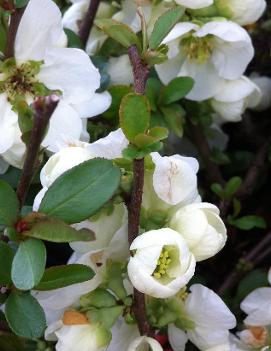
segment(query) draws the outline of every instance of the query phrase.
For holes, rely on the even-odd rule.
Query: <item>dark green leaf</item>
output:
[[[230,220],[230,224],[231,224],[238,228],[242,230],[250,230],[254,228],[266,229],[266,223],[264,219],[262,217],[256,216],[250,215],[252,216],[245,216],[238,219]]]
[[[156,78],[149,78],[146,85],[146,95],[149,101],[151,108],[152,111],[156,111],[161,88],[162,88],[162,85],[160,81]]]
[[[1,180],[0,181],[0,224],[8,226],[11,226],[15,224],[17,220],[17,218],[19,206],[18,200],[16,194],[9,184]]]
[[[45,194],[40,206],[39,211],[62,220],[68,223],[76,223],[84,220],[95,214],[113,195],[119,186],[120,178],[120,171],[117,167],[113,165],[112,161],[96,158],[85,162],[67,171],[55,181]]]
[[[176,7],[169,10],[160,16],[156,22],[155,23],[154,28],[151,34],[149,42],[149,46],[151,50],[152,50],[156,49],[178,21],[180,20],[184,13],[184,9],[180,7]]]
[[[122,98],[126,95],[131,92],[131,88],[129,86],[121,85],[115,85],[117,86],[113,86],[108,89],[109,92],[112,97],[112,102],[110,107],[107,111],[103,113],[103,117],[110,120],[119,121],[119,110]]]
[[[139,134],[144,134],[148,130],[150,122],[150,106],[148,100],[145,96],[133,93],[130,93],[123,98],[121,103],[120,110],[120,124],[123,131],[128,140],[132,142],[135,137]]]
[[[16,8],[21,8],[26,6],[29,1],[30,0],[16,0],[15,3]]]
[[[7,300],[5,307],[5,312],[6,318],[11,329],[16,335],[24,337],[31,339],[38,338],[42,336],[46,325],[45,315],[42,308],[38,302],[30,293],[25,293],[13,291]]]
[[[47,268],[39,284],[35,286],[35,290],[39,290],[43,291],[56,289],[64,287],[70,285],[84,282],[89,280],[93,278],[94,274],[93,270],[89,267],[84,265],[78,264],[72,264],[70,265],[53,267]]]
[[[161,107],[161,111],[163,112],[164,118],[168,126],[177,136],[182,137],[183,135],[183,130],[185,111],[180,105],[174,104],[169,105],[171,106],[165,106]]]
[[[192,78],[188,77],[178,77],[174,79],[169,83],[169,84],[162,89],[160,99],[161,104],[166,105],[176,102],[183,98],[190,92],[194,85],[194,81]]]
[[[136,34],[126,25],[124,23],[118,22],[112,19],[99,19],[95,21],[95,25],[99,28],[104,32],[110,37],[125,47],[128,48],[132,45],[136,44],[139,50],[141,49],[141,45],[139,40]]]
[[[257,288],[269,286],[268,285],[267,273],[257,269],[251,272],[250,272],[240,281],[236,295],[240,303],[249,293],[250,293]]]
[[[238,190],[242,183],[242,179],[239,177],[232,177],[227,183],[225,189],[225,195],[227,198],[231,198],[236,192]]]
[[[75,48],[84,49],[84,46],[80,38],[76,33],[71,30],[67,28],[65,28],[64,31],[67,36],[68,42],[68,47],[71,48]]]
[[[45,216],[35,223],[33,225],[30,230],[22,233],[27,236],[52,242],[61,243],[79,241],[89,241],[94,239],[94,233],[89,230],[80,230],[78,231],[64,222],[60,220],[53,218]]]
[[[30,239],[21,243],[16,253],[12,264],[12,268],[11,272],[12,280],[14,284],[18,289],[23,290],[29,290],[39,283],[41,279],[44,272],[46,261],[46,250],[45,246],[42,241],[34,239]]]
[[[0,242],[0,285],[7,285],[11,283],[11,267],[14,255],[13,251],[9,246],[9,245],[3,242]]]
[[[211,190],[222,199],[224,198],[224,192],[222,186],[218,183],[213,183],[211,186]]]

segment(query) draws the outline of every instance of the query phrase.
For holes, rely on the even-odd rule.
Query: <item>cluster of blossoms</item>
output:
[[[53,0],[30,0],[21,19],[15,39],[14,56],[2,62],[0,69],[0,171],[5,171],[7,164],[22,169],[26,152],[24,115],[37,96],[58,95],[59,101],[42,144],[48,158],[40,173],[41,189],[34,200],[33,211],[38,212],[45,195],[55,181],[70,169],[94,158],[109,159],[121,169],[121,186],[110,201],[93,216],[79,223],[72,224],[73,229],[94,232],[93,240],[85,242],[75,241],[70,244],[73,251],[68,263],[89,266],[95,274],[91,280],[50,291],[32,291],[45,313],[47,326],[45,340],[55,342],[57,351],[162,351],[159,341],[160,333],[168,333],[168,343],[174,351],[183,351],[189,341],[202,351],[216,351],[269,350],[271,335],[270,288],[261,288],[250,294],[241,304],[241,309],[248,315],[244,321],[246,328],[235,336],[229,331],[236,327],[236,318],[217,294],[205,286],[193,282],[197,263],[215,256],[226,245],[227,231],[217,206],[203,201],[199,193],[197,178],[199,163],[195,158],[178,155],[164,156],[157,152],[151,152],[145,157],[144,184],[140,220],[140,234],[130,244],[128,240],[128,206],[122,194],[131,190],[133,178],[130,161],[123,155],[130,142],[121,128],[117,128],[105,137],[91,143],[87,124],[89,118],[102,114],[110,107],[113,97],[106,91],[100,92],[101,74],[91,61],[91,56],[100,54],[109,37],[96,26],[91,30],[85,50],[69,47],[65,27],[77,33],[88,8],[90,0],[74,0],[63,16]],[[245,77],[244,73],[254,54],[251,38],[244,27],[253,24],[262,15],[266,5],[264,0],[178,0],[174,1],[143,1],[141,10],[146,22],[147,33],[151,33],[158,17],[177,4],[183,7],[185,15],[170,31],[161,43],[168,46],[167,60],[155,66],[155,73],[165,86],[177,77],[192,77],[194,85],[185,100],[208,106],[212,114],[215,129],[226,121],[239,121],[247,108],[264,109],[270,106],[271,81],[266,77]],[[127,24],[136,33],[140,33],[142,24],[137,14],[137,4],[132,0],[125,0],[119,3],[102,1],[96,17],[111,19]],[[113,54],[108,60],[106,70],[110,78],[110,86],[133,84],[133,74],[128,54]],[[133,295],[135,291],[145,294],[146,309],[149,322],[155,331],[153,337],[141,336],[133,314]]]

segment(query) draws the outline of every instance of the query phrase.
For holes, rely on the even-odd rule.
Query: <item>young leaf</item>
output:
[[[12,226],[16,223],[17,219],[18,212],[19,206],[18,200],[16,194],[9,184],[1,180],[0,181],[0,225],[11,226]]]
[[[131,28],[129,28],[126,24],[116,21],[112,19],[97,19],[95,22],[96,26],[104,32],[110,37],[122,45],[126,48],[129,48],[130,46],[135,44],[138,48],[140,51],[141,49],[141,45],[136,33],[133,32]]]
[[[6,302],[5,309],[5,315],[8,323],[11,329],[16,335],[31,339],[40,338],[43,334],[44,330],[46,326],[45,314],[42,308],[36,299],[28,292],[24,293],[16,291],[13,291],[9,296]]]
[[[94,232],[83,230],[78,231],[64,222],[60,220],[46,216],[35,223],[33,225],[30,230],[23,233],[23,235],[52,242],[61,243],[71,242],[78,241],[88,241],[93,240],[94,236]]]
[[[89,267],[84,265],[78,264],[72,264],[64,266],[51,267],[45,270],[44,274],[41,280],[37,286],[35,286],[35,290],[45,291],[50,290],[61,288],[70,285],[84,282],[89,280],[93,278],[94,274],[93,270]]]
[[[193,87],[194,83],[193,79],[189,77],[178,77],[174,79],[169,83],[169,84],[162,89],[160,97],[160,101],[162,105],[168,105],[170,104],[178,101],[184,97],[190,92]]]
[[[118,187],[120,182],[120,171],[117,167],[113,165],[112,161],[96,158],[85,162],[67,171],[55,181],[45,194],[40,206],[39,211],[59,219],[63,220],[67,223],[78,223],[88,218],[93,215],[111,198]]]
[[[11,268],[14,255],[13,251],[9,245],[3,242],[0,242],[0,285],[9,285],[11,282]]]
[[[184,9],[180,7],[175,7],[162,14],[155,23],[154,28],[151,34],[149,42],[149,46],[151,50],[152,50],[156,49],[178,21],[180,20],[184,13]]]
[[[123,98],[121,103],[120,110],[120,124],[123,131],[128,140],[132,142],[135,137],[139,134],[145,134],[149,127],[150,121],[150,106],[148,100],[145,96],[133,93],[130,93]]]
[[[46,259],[46,250],[45,246],[42,241],[34,239],[30,239],[21,243],[15,255],[12,265],[11,275],[13,283],[18,289],[23,290],[29,290],[33,288],[37,284],[38,284],[42,277],[45,269]]]
[[[264,219],[258,216],[250,215],[252,216],[246,216],[236,219],[233,220],[232,218],[229,222],[229,223],[242,230],[250,230],[254,228],[266,229],[266,223]]]

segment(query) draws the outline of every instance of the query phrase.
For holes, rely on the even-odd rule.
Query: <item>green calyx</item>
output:
[[[202,64],[206,62],[210,57],[212,53],[214,46],[213,42],[212,37],[211,35],[207,35],[207,36],[200,38],[192,36],[189,36],[183,39],[182,38],[181,44],[184,51],[189,60],[193,61],[197,63]]]
[[[41,61],[28,61],[18,66],[17,66],[14,57],[1,63],[0,70],[0,93],[6,93],[9,101],[14,104],[18,96],[31,96],[31,97],[47,95],[49,91],[44,84],[38,81],[36,77],[40,71],[41,65],[44,63]]]

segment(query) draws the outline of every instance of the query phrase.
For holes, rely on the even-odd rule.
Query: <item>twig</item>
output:
[[[54,95],[49,96],[44,98],[38,98],[32,105],[35,111],[34,114],[34,122],[30,137],[29,143],[27,147],[26,157],[17,190],[17,195],[21,206],[23,205],[33,177],[34,175],[36,166],[41,143],[45,134],[49,121],[54,111],[58,104],[59,100],[58,96]]]
[[[137,237],[139,233],[140,215],[142,200],[144,181],[144,159],[135,159],[133,162],[133,170],[134,178],[130,201],[128,207],[128,235],[129,243],[131,244],[133,240]],[[133,69],[134,79],[134,88],[136,93],[140,94],[144,94],[149,71],[149,69],[141,59],[136,46],[134,45],[128,49],[129,58]],[[145,300],[145,295],[134,288],[134,293],[133,310],[138,326],[141,335],[145,335],[152,336],[153,334],[147,319]]]
[[[271,232],[269,232],[249,253],[242,258],[238,261],[243,263],[242,264],[249,266],[252,268],[257,264],[259,264],[267,255],[270,251],[271,241]],[[242,271],[238,270],[238,267],[236,266],[229,275],[221,286],[218,291],[221,295],[222,294],[227,290],[229,290],[235,286],[235,285],[246,271]],[[268,250],[265,250],[263,254],[261,256],[260,254],[263,249],[267,247],[268,245]]]
[[[19,8],[14,10],[11,14],[10,22],[7,39],[7,45],[5,55],[6,60],[8,58],[14,57],[14,47],[17,31],[23,14],[25,9],[25,7],[21,8]]]
[[[92,28],[94,21],[100,2],[100,0],[91,0],[86,14],[84,19],[83,20],[79,30],[79,36],[85,48],[88,38]]]
[[[211,151],[205,136],[202,130],[198,125],[194,125],[188,117],[187,121],[188,127],[191,137],[194,142],[203,161],[206,168],[206,173],[207,177],[211,183],[218,183],[222,185],[222,187],[225,183],[225,182],[219,168],[211,159]]]

